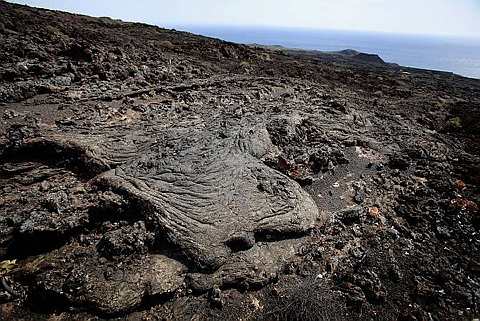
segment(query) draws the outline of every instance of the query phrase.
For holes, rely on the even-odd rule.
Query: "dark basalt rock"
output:
[[[97,245],[97,251],[102,255],[108,257],[124,255],[128,255],[136,253],[146,253],[149,240],[147,231],[143,222],[137,222],[132,226],[128,226],[112,231],[106,232]]]
[[[91,277],[78,287],[89,286],[88,294],[75,293],[64,295],[59,289],[57,294],[73,305],[92,305],[103,314],[112,315],[129,311],[145,300],[144,278],[156,277],[151,270],[134,270],[130,257],[168,249],[172,257],[166,267],[187,264],[190,270],[207,272],[205,277],[228,286],[244,283],[245,275],[258,272],[258,267],[252,270],[252,265],[264,256],[269,256],[262,266],[272,272],[262,275],[251,276],[253,286],[264,285],[276,276],[284,257],[294,254],[273,244],[268,246],[256,244],[258,239],[286,239],[305,235],[316,225],[321,225],[326,219],[326,215],[320,213],[310,196],[293,180],[264,164],[263,159],[279,152],[263,125],[233,129],[221,139],[214,128],[199,130],[195,133],[176,130],[143,133],[143,124],[138,123],[134,136],[124,137],[121,143],[109,127],[97,127],[92,133],[75,135],[71,126],[65,134],[38,133],[39,138],[18,140],[14,149],[8,149],[4,156],[12,159],[29,151],[40,153],[40,146],[47,146],[50,154],[44,154],[44,161],[54,165],[48,158],[54,155],[59,163],[76,171],[89,168],[99,171],[103,168],[116,167],[94,177],[90,182],[94,189],[85,192],[93,202],[80,221],[74,221],[67,215],[73,211],[73,201],[64,191],[49,194],[39,203],[51,212],[39,216],[31,215],[19,226],[20,235],[16,240],[15,249],[21,250],[37,239],[56,247],[55,238],[66,241],[69,236],[80,232],[84,233],[97,224],[102,224],[102,235],[83,238],[82,250],[73,247],[72,251],[88,251],[77,259],[74,254],[72,264],[81,266],[79,273],[106,274],[108,283]],[[123,262],[128,268],[118,267],[115,273],[105,266],[92,263],[93,259],[85,260],[88,256]],[[66,274],[69,266],[57,267],[58,274],[48,278],[49,282],[71,284]],[[109,279],[117,273],[132,273],[136,273],[132,280],[135,288]],[[166,137],[173,137],[169,147],[152,143]],[[44,285],[42,291],[52,292],[52,287]],[[130,152],[131,148],[144,151],[140,154]],[[113,130],[124,131],[126,127],[118,126]],[[96,146],[97,141],[105,147],[100,150]],[[139,218],[145,221],[127,222]],[[116,143],[109,143],[108,139],[115,139]],[[137,142],[146,142],[144,146],[139,146]],[[59,252],[69,250],[68,245]],[[66,219],[69,225],[63,227]],[[75,143],[70,137],[76,137]]]
[[[53,251],[48,259],[49,267],[42,267],[42,261],[38,262],[36,273],[37,292],[34,296],[43,296],[43,300],[53,300],[78,307],[89,306],[100,314],[110,317],[130,312],[139,306],[148,298],[157,298],[161,300],[167,300],[183,288],[186,267],[177,261],[161,255],[145,255],[129,257],[120,264],[103,260],[97,256],[94,246],[79,248],[73,246],[66,246],[59,250]],[[59,264],[55,272],[50,269]]]
[[[358,53],[354,55],[353,54],[352,58],[359,61],[371,63],[381,64],[385,64],[385,61],[379,56],[375,54],[362,53]]]
[[[240,45],[157,27],[31,8],[0,1],[0,320],[88,320],[92,319],[167,320],[290,320],[303,319],[368,320],[377,319],[440,320],[473,319],[477,318],[480,251],[478,108],[480,93],[480,81],[445,73],[419,70],[383,63],[378,56],[349,51],[330,53]]]
[[[215,269],[225,263],[240,234],[304,234],[317,223],[326,220],[319,215],[315,204],[299,185],[285,176],[263,164],[261,158],[275,149],[269,140],[267,132],[259,128],[251,129],[252,135],[247,138],[243,130],[229,138],[220,140],[205,133],[200,133],[190,147],[186,147],[174,156],[158,157],[159,153],[149,153],[136,160],[104,174],[98,178],[99,184],[136,199],[144,205],[146,217],[155,224],[157,229],[162,231],[166,240],[176,247],[192,262],[200,269]],[[243,239],[247,248],[253,246],[251,236]],[[268,188],[258,189],[259,184]]]

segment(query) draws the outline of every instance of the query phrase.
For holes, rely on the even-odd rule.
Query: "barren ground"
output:
[[[334,55],[250,47],[151,26],[30,8],[0,1],[0,320],[471,320],[480,315],[480,81],[454,75],[384,64],[373,56]]]

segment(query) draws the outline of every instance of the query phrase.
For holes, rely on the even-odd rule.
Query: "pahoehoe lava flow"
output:
[[[235,44],[174,30],[104,18],[95,18],[0,2],[0,320],[472,320],[480,314],[480,138],[480,81],[448,73],[408,68],[383,62],[379,56],[347,50],[335,54]]]

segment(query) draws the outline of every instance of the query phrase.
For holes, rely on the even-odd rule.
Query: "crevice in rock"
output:
[[[255,243],[259,243],[261,242],[266,243],[270,243],[287,240],[295,239],[299,239],[304,237],[308,235],[312,229],[308,229],[303,231],[293,231],[287,232],[273,231],[269,230],[263,231],[262,230],[254,232]]]
[[[145,311],[155,306],[161,305],[175,298],[175,292],[152,295],[146,294],[138,305],[124,310],[110,313],[107,313],[92,304],[84,303],[80,305],[75,305],[66,297],[54,291],[42,289],[32,289],[27,298],[26,303],[30,308],[33,313],[44,314],[57,314],[65,312],[71,312],[75,313],[88,312],[92,313],[96,316],[103,319],[112,319],[121,318],[135,312]]]
[[[46,314],[60,313],[67,311],[72,311],[71,304],[68,299],[64,296],[54,291],[48,290],[43,289],[38,287],[32,287],[27,295],[26,304],[30,308],[33,313]],[[88,308],[84,306],[84,310],[88,310]],[[80,310],[75,311],[80,313]]]
[[[245,232],[243,233],[239,233],[230,237],[225,243],[231,250],[232,252],[233,253],[250,249],[255,243],[255,237],[254,233],[249,233]]]
[[[15,259],[20,260],[29,257],[46,253],[59,248],[66,244],[75,236],[81,233],[81,228],[72,230],[67,233],[63,233],[55,231],[51,231],[37,232],[33,234],[20,234],[17,230],[14,234],[5,254],[5,259]]]
[[[97,175],[110,169],[110,166],[88,155],[88,151],[84,148],[76,144],[68,142],[61,142],[48,139],[33,139],[25,143],[12,145],[7,147],[0,156],[0,163],[8,162],[37,161],[41,163],[45,163],[54,167],[66,168],[73,171],[80,178],[84,180],[89,180]]]

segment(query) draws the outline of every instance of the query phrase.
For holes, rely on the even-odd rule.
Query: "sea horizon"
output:
[[[316,50],[327,52],[351,49],[361,52],[379,55],[385,62],[398,64],[402,66],[430,70],[450,72],[466,77],[480,79],[480,38],[469,36],[435,35],[424,34],[420,35],[404,34],[383,32],[338,30],[283,27],[246,26],[196,25],[170,26],[174,29],[241,44],[277,45],[293,49]]]

